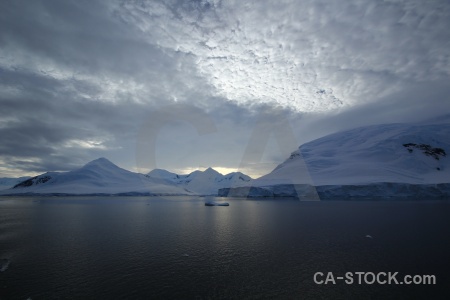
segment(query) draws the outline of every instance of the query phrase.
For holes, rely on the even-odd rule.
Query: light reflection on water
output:
[[[450,245],[447,241],[450,231],[450,202],[304,202],[292,200],[256,200],[226,199],[230,207],[206,207],[203,202],[209,198],[179,197],[108,197],[28,198],[0,198],[0,259],[9,259],[11,263],[6,271],[0,273],[0,299],[79,298],[79,299],[120,298],[223,298],[227,299],[258,298],[325,298],[403,297],[423,295],[440,296],[449,292],[446,285],[411,287],[364,285],[316,286],[312,279],[315,272],[380,271],[398,271],[407,274],[437,274],[438,282],[447,282],[450,278],[448,273]],[[374,239],[364,238],[369,233]]]

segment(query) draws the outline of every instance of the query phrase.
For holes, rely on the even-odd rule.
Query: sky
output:
[[[315,0],[249,1],[193,0],[140,1],[52,0],[38,1],[6,0],[0,3],[0,177],[35,175],[49,171],[69,171],[99,157],[105,157],[127,170],[146,172],[154,168],[163,168],[180,174],[212,167],[223,173],[239,170],[253,177],[264,175],[285,159],[301,144],[331,133],[360,126],[396,122],[421,122],[450,114],[450,2],[443,0],[372,1],[368,0],[328,1]]]

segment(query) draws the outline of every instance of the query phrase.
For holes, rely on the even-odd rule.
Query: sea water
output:
[[[355,299],[450,298],[450,201],[420,201],[316,201],[312,202],[283,199],[248,200],[227,198],[230,207],[204,206],[205,201],[221,201],[226,200],[196,197],[4,197],[0,199],[0,260],[5,267],[0,272],[0,299],[251,299]],[[348,272],[399,272],[399,277],[406,275],[435,275],[437,285],[348,284],[341,280],[324,284],[315,284],[314,275],[319,272],[343,276]]]

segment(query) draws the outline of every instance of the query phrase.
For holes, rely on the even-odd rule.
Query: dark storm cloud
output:
[[[29,63],[40,63],[32,60],[41,59],[45,62],[53,62],[60,68],[68,68],[75,75],[79,72],[93,73],[110,72],[123,72],[130,74],[142,71],[141,65],[149,63],[155,67],[168,67],[160,57],[159,59],[152,55],[153,48],[143,43],[136,34],[125,29],[108,14],[108,9],[99,2],[93,1],[34,1],[30,2],[20,1],[7,1],[2,3],[2,30],[0,34],[1,44],[8,49],[14,48],[18,51],[17,55],[26,54],[31,55]]]
[[[147,119],[173,104],[181,103],[201,110],[215,123],[216,131],[200,136],[191,125],[181,122],[168,123],[158,135],[156,154],[158,166],[179,171],[200,167],[247,168],[241,171],[261,175],[280,162],[301,143],[331,132],[362,125],[389,122],[421,121],[449,111],[449,74],[450,6],[444,1],[395,1],[375,2],[354,0],[345,2],[319,1],[200,1],[0,1],[0,177],[53,170],[68,170],[103,155],[129,170],[136,166],[137,134]]]
[[[121,143],[131,143],[130,139],[134,137],[138,122],[146,110],[151,110],[155,104],[173,101],[167,92],[177,87],[180,94],[186,89],[176,73],[180,66],[177,58],[162,55],[160,50],[144,42],[139,33],[123,26],[101,2],[57,1],[9,2],[0,3],[0,19],[1,23],[0,40],[2,51],[0,58],[0,121],[0,153],[4,164],[14,170],[40,172],[47,170],[67,170],[75,164],[94,158],[109,150],[122,147]]]
[[[9,112],[15,112],[16,119],[2,122],[0,129],[0,152],[1,156],[10,160],[29,158],[39,158],[40,169],[36,161],[33,171],[45,171],[49,161],[58,160],[57,156],[66,155],[65,165],[50,170],[67,170],[67,165],[72,165],[73,160],[80,163],[80,158],[89,159],[93,153],[98,152],[95,148],[107,150],[108,144],[124,137],[127,130],[132,130],[132,124],[119,121],[114,122],[108,119],[118,117],[131,119],[136,113],[127,111],[127,107],[123,107],[120,114],[114,112],[121,107],[112,107],[108,104],[100,105],[96,103],[82,103],[73,101],[63,107],[52,103],[21,100],[22,107],[17,110],[18,105],[4,109]],[[23,113],[23,109],[34,112],[27,116]],[[5,102],[1,107],[7,107]],[[83,141],[90,143],[86,145]]]
[[[186,55],[170,56],[163,53],[157,46],[147,43],[139,32],[123,25],[102,2],[56,1],[35,1],[31,3],[17,2],[2,2],[0,41],[3,49],[0,58],[0,66],[5,69],[33,73],[64,81],[65,87],[70,79],[72,85],[89,85],[98,93],[84,95],[96,100],[116,101],[120,100],[147,101],[166,97],[175,84],[182,94],[186,89],[184,80],[179,78],[178,72],[190,68],[188,59],[180,64],[180,59],[185,59]],[[43,78],[36,76],[36,83]]]

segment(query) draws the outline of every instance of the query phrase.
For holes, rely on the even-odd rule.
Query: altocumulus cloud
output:
[[[115,11],[128,24],[133,25],[148,36],[148,42],[153,41],[168,52],[180,52],[192,55],[198,72],[213,86],[216,93],[239,103],[258,102],[276,103],[302,111],[324,111],[373,99],[381,95],[401,89],[401,84],[406,81],[427,81],[449,76],[449,32],[449,5],[443,1],[424,2],[420,1],[347,1],[343,2],[325,1],[170,1],[159,2],[124,1]]]
[[[99,156],[105,156],[127,169],[134,168],[138,132],[149,117],[166,105],[188,104],[204,111],[215,122],[216,131],[202,137],[184,122],[169,124],[159,133],[156,154],[158,167],[181,171],[204,167],[240,168],[251,175],[262,175],[279,162],[300,143],[337,130],[370,123],[416,121],[449,112],[450,42],[450,4],[445,1],[276,1],[31,1],[0,2],[0,176],[32,174],[50,170],[69,170]],[[256,152],[254,157],[265,157],[268,163],[263,167],[242,162],[248,147],[255,127],[276,126],[283,118],[289,121],[295,141],[268,147],[265,155]],[[264,148],[268,138],[256,138]]]

